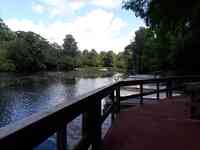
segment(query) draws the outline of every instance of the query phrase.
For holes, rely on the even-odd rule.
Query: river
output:
[[[90,91],[111,83],[115,81],[112,74],[84,72],[42,72],[44,73],[28,74],[29,75],[2,73],[0,75],[0,127],[7,125],[20,120],[33,114],[34,113],[43,111],[58,104],[63,103],[68,103],[69,105],[74,102],[74,98]],[[81,116],[69,124],[68,128],[68,136],[69,150],[79,140],[81,132],[80,126],[81,122]],[[56,146],[54,135],[43,144],[36,148],[37,150],[50,149],[55,149],[55,144]],[[105,128],[109,126],[109,119],[104,124]]]

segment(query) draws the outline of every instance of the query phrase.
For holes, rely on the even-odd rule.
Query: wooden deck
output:
[[[154,104],[145,104],[141,107],[133,107],[122,111],[105,137],[103,143],[103,150],[162,150],[200,150],[200,121],[196,120],[191,120],[190,117],[189,102],[189,98],[185,97],[175,97],[162,100],[158,103]]]

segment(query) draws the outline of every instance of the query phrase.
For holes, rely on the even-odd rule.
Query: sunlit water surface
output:
[[[5,74],[0,74],[1,85],[4,85],[0,89],[0,127],[2,127],[29,116],[34,113],[44,111],[59,104],[64,103],[70,104],[75,102],[75,97],[96,89],[103,86],[114,82],[113,76],[107,77],[86,78],[84,77],[76,76],[76,74],[70,75],[72,74],[55,72],[53,73],[45,73],[33,75],[25,76]],[[68,136],[69,150],[80,138],[81,117],[79,117],[68,125]],[[44,144],[40,145],[37,149],[56,149],[56,142],[54,136],[47,140]],[[104,126],[109,126],[109,120],[105,122]],[[5,83],[9,83],[12,86],[5,86]]]

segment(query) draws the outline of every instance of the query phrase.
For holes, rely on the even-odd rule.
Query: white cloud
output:
[[[32,6],[32,8],[35,12],[39,13],[43,13],[45,10],[44,6],[40,4],[35,4],[35,2]]]
[[[51,17],[60,16],[66,16],[73,13],[78,10],[79,10],[82,8],[87,5],[96,6],[100,8],[104,8],[109,9],[118,8],[121,4],[121,0],[38,0],[36,4],[35,2],[32,7],[33,11],[41,13],[44,12],[48,13]]]
[[[17,31],[19,30],[28,31],[32,31],[37,33],[48,39],[49,41],[54,42],[61,44],[63,43],[63,40],[66,34],[72,34],[77,41],[81,50],[86,49],[84,48],[90,49],[94,48],[99,51],[102,50],[109,50],[122,51],[124,47],[128,44],[130,40],[130,36],[124,35],[122,34],[122,30],[128,26],[126,22],[119,17],[115,17],[113,13],[109,11],[107,11],[100,9],[98,9],[91,12],[84,16],[80,16],[76,18],[72,22],[68,22],[58,21],[47,25],[42,22],[36,23],[29,20],[24,20],[10,19],[5,21],[8,26],[13,30]]]
[[[85,6],[85,3],[81,1],[74,1],[69,3],[71,9],[75,11],[75,10],[79,10],[81,8]]]
[[[121,2],[121,0],[91,0],[91,3],[97,6],[103,7],[106,8],[115,8],[120,6]]]
[[[51,17],[62,16],[66,16],[73,13],[77,10],[78,10],[84,6],[85,6],[85,2],[88,0],[38,0],[36,4],[35,2],[32,7],[33,9],[33,10],[37,12],[41,7],[43,8],[43,12],[48,13]]]

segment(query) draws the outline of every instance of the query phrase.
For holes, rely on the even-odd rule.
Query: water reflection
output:
[[[8,78],[4,76],[0,76],[0,77],[9,81],[16,81],[21,84],[15,84],[12,86],[0,88],[0,127],[5,126],[5,125],[21,119],[30,115],[36,112],[45,110],[58,104],[65,102],[69,104],[73,103],[75,99],[74,98],[80,95],[110,83],[113,82],[112,77],[96,78],[84,78],[76,77],[73,73],[73,75],[65,73],[45,73],[47,74],[42,73],[42,74],[22,77],[16,76],[7,76]]]
[[[45,110],[61,103],[66,103],[70,104],[75,102],[75,97],[96,89],[103,86],[113,82],[112,76],[108,77],[91,77],[92,73],[90,71],[90,78],[82,77],[74,72],[62,73],[64,72],[48,72],[32,75],[8,74],[4,73],[0,74],[0,128],[6,125],[21,119],[29,116],[34,113]],[[80,116],[68,125],[68,142],[70,143],[69,148],[71,148],[77,141],[80,137],[81,127],[81,116]],[[36,150],[55,149],[56,145],[55,135],[48,139],[45,143],[40,145]]]

